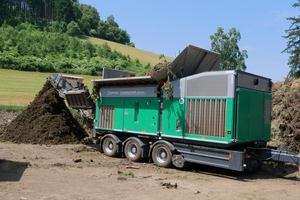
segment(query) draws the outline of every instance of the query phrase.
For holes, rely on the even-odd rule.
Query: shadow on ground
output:
[[[207,175],[224,178],[238,181],[247,182],[251,182],[257,179],[277,179],[279,178],[283,180],[290,180],[300,182],[298,167],[294,164],[285,164],[283,174],[278,173],[280,172],[277,166],[275,166],[275,163],[269,162],[265,162],[259,170],[252,172],[245,172],[247,171],[240,172],[221,168],[204,165],[198,164],[189,164],[188,166],[181,169],[173,166],[171,168],[179,171],[190,172],[197,174],[202,174]],[[100,151],[99,145],[89,144],[87,146],[89,150],[96,151]],[[117,163],[121,159],[126,160],[125,156],[114,157]],[[154,163],[149,163],[148,159],[144,159],[144,160],[138,163],[147,163],[155,166]],[[134,161],[133,164],[134,166]]]
[[[289,164],[285,165],[284,169],[283,174],[279,174],[279,170],[277,167],[273,167],[273,163],[271,164],[264,163],[260,169],[256,171],[252,172],[241,172],[230,170],[214,167],[197,164],[193,164],[181,170],[186,171],[188,171],[196,173],[209,175],[219,177],[221,177],[234,180],[246,182],[251,182],[252,180],[259,179],[277,179],[277,178],[295,181],[300,181],[296,174],[297,174],[298,170],[297,166]]]
[[[0,182],[9,181],[19,181],[21,178],[25,170],[28,166],[31,163],[27,162],[19,162],[6,160],[0,159]]]

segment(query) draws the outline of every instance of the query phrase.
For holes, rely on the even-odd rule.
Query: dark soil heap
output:
[[[11,122],[4,131],[1,140],[14,142],[15,143],[49,144],[64,144],[79,143],[84,137],[88,136],[86,132],[73,116],[65,104],[63,99],[59,97],[58,93],[47,80],[42,90],[38,94],[30,105]]]
[[[272,93],[273,96],[272,101],[272,140],[269,145],[276,146],[283,143],[287,148],[293,151],[300,152],[300,79],[289,79],[284,82],[277,82],[273,84]]]

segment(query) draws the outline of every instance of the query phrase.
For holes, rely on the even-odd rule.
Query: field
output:
[[[29,104],[33,100],[35,96],[42,88],[45,82],[47,77],[51,76],[53,73],[30,72],[22,71],[10,70],[0,69],[0,97],[1,95],[0,101],[0,105],[8,105],[25,106]],[[92,86],[91,79],[98,79],[103,77],[90,76],[84,75],[74,75],[76,76],[80,76],[84,78],[84,84],[87,85],[91,92]]]
[[[0,105],[26,106],[34,99],[35,95],[39,92],[46,80],[46,78],[54,73],[49,73],[33,72],[10,70],[0,69],[0,83],[2,87],[0,89]],[[93,37],[81,36],[81,40],[89,40],[93,43],[97,45],[101,45],[105,43],[108,43],[112,50],[116,50],[120,52],[125,55],[130,55],[131,59],[139,58],[141,64],[146,65],[149,63],[153,66],[161,61],[159,59],[159,54],[154,53],[142,50],[124,45],[117,43]],[[98,79],[103,77],[90,76],[86,75],[74,75],[76,76],[80,76],[84,78],[84,84],[87,85],[91,92],[92,86],[91,79]],[[166,57],[168,61],[174,60],[174,58]]]
[[[91,41],[93,44],[97,45],[101,45],[105,43],[107,43],[111,48],[113,51],[114,49],[119,52],[120,52],[125,55],[130,55],[131,59],[139,58],[141,64],[146,65],[147,65],[149,62],[151,66],[153,66],[160,62],[159,57],[160,54],[158,54],[135,48],[131,47],[121,44],[105,40],[97,38],[85,36],[80,37],[85,40],[87,39]],[[166,57],[167,61],[169,61],[170,62],[174,60],[174,58],[170,57]]]

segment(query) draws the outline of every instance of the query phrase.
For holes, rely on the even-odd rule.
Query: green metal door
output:
[[[166,100],[166,98],[164,98],[163,102],[162,123],[162,137],[166,137],[182,139],[183,137],[184,132],[185,128],[184,126],[185,120],[185,103],[179,104],[180,98],[174,98],[173,101]]]
[[[251,142],[261,140],[270,140],[270,126],[271,94],[258,91],[240,88],[237,94],[237,115],[236,134],[236,138],[238,143]]]
[[[159,107],[160,105],[159,98],[124,98],[124,131],[133,133],[142,134],[146,134],[157,135],[159,130]]]

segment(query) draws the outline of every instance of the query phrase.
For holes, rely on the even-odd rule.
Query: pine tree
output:
[[[291,21],[291,25],[289,29],[285,30],[287,34],[287,36],[282,36],[287,39],[288,39],[287,46],[282,52],[286,52],[290,54],[291,54],[288,61],[288,64],[291,69],[290,76],[293,77],[299,78],[300,76],[300,15],[297,17],[290,17],[286,19],[290,21]],[[298,0],[298,3],[293,4],[294,9],[295,8],[300,8],[300,0]]]

